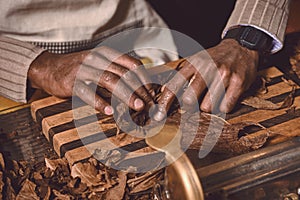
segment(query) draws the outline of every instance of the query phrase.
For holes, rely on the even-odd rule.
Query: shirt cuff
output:
[[[288,18],[289,10],[289,4],[290,0],[279,0],[274,3],[274,1],[268,0],[263,1],[261,0],[237,0],[235,7],[233,11],[223,32],[222,36],[223,38],[228,30],[240,26],[251,26],[256,28],[264,32],[269,35],[275,40],[273,42],[274,46],[270,53],[275,53],[280,50],[283,46],[284,36]]]
[[[10,38],[2,36],[0,36],[0,95],[4,96],[18,102],[22,102],[26,103],[27,101],[26,97],[27,81],[27,76],[28,70],[33,60],[45,50],[29,43],[24,42]]]

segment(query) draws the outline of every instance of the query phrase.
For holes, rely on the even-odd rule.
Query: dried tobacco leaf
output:
[[[87,198],[89,200],[103,200],[106,198],[103,198],[103,195],[105,194],[101,193],[94,193],[94,192],[90,194]]]
[[[292,71],[296,74],[299,79],[300,79],[300,61],[299,59],[298,64],[294,65],[292,65]]]
[[[69,187],[69,192],[70,190],[71,194],[78,195],[82,194],[88,190],[88,188],[86,184],[81,182],[78,183],[78,184],[73,187]]]
[[[74,199],[74,198],[66,194],[63,194],[56,190],[53,190],[53,192],[56,197],[56,198],[53,199],[56,200],[70,200]]]
[[[264,94],[268,93],[268,88],[266,84],[270,82],[271,81],[270,78],[266,77],[260,77],[261,81],[262,81],[262,85],[261,86],[257,92],[259,94]]]
[[[298,77],[300,80],[300,43],[298,40],[298,45],[297,43],[294,51],[294,55],[290,57],[290,63],[292,67],[292,70]]]
[[[49,200],[51,195],[51,188],[48,186],[43,186],[39,187],[39,197],[44,200]]]
[[[121,160],[122,156],[121,152],[117,150],[112,150],[102,149],[100,148],[95,150],[93,156],[95,158],[99,161],[107,166],[111,166]]]
[[[127,179],[127,173],[125,172],[119,171],[117,172],[118,176],[118,185],[115,186],[109,190],[108,191],[106,194],[106,195],[105,199],[110,200],[122,200],[124,196],[125,192],[126,185]]]
[[[258,136],[254,135],[250,140],[248,134],[239,138],[239,132],[243,129],[248,126],[260,126],[259,124],[251,122],[242,122],[234,124],[230,124],[226,122],[221,118],[213,115],[201,112],[203,113],[196,113],[192,114],[187,118],[188,120],[183,124],[182,129],[183,137],[182,135],[181,144],[183,146],[189,146],[189,149],[196,149],[198,150],[204,145],[212,146],[214,152],[217,152],[233,154],[239,154],[243,153],[248,152],[262,146],[266,141],[269,136],[268,132]],[[197,127],[196,132],[195,130],[191,131],[193,127]],[[204,142],[205,138],[207,139],[205,145]],[[211,142],[217,142],[215,143],[209,143]],[[200,117],[194,116],[199,115]]]
[[[0,155],[0,170],[3,170],[4,172],[5,168],[5,163],[4,158],[1,152]]]
[[[33,171],[32,176],[35,181],[40,180],[44,179],[43,178],[41,174],[42,173],[36,172],[34,172]]]
[[[36,185],[32,182],[27,179],[26,178],[25,182],[24,182],[22,187],[16,198],[18,200],[38,200],[40,199],[37,195],[35,191]]]
[[[260,97],[255,96],[251,96],[244,99],[243,100],[241,103],[245,105],[247,105],[257,109],[274,110],[276,110],[290,107],[293,103],[295,90],[295,88],[294,86],[291,92],[283,101],[284,102],[278,103],[276,104],[268,100],[266,100]]]
[[[0,171],[0,199],[4,199],[2,197],[4,185],[3,178],[3,173],[4,172]]]
[[[95,166],[88,162],[82,163],[81,162],[73,165],[71,169],[71,176],[74,178],[79,177],[83,183],[87,184],[87,186],[97,186],[101,184],[101,174],[98,174],[98,170],[95,167]]]
[[[143,174],[138,177],[135,177],[128,180],[127,183],[128,186],[130,191],[129,193],[131,194],[135,194],[141,192],[141,191],[145,191],[149,189],[154,187],[156,183],[163,179],[164,175],[163,170],[157,170],[159,171],[152,172],[148,172]]]
[[[12,187],[12,183],[10,178],[6,177],[6,184],[5,182],[6,189],[4,193],[4,195],[6,198],[7,199],[16,199],[16,194],[14,188]]]
[[[53,171],[54,171],[60,166],[67,166],[68,164],[66,159],[65,158],[61,158],[53,160],[51,160],[47,158],[45,158],[45,161],[46,167]]]

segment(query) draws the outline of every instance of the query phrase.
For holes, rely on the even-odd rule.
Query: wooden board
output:
[[[121,138],[126,136],[124,133],[118,135],[114,119],[103,115],[97,112],[89,106],[79,100],[73,110],[71,101],[67,100],[62,100],[55,97],[49,97],[35,102],[31,104],[33,118],[42,126],[43,133],[59,156],[65,156],[71,164],[90,157],[93,151],[100,147],[102,148],[106,145],[112,142],[121,149],[126,149],[129,153],[124,157],[124,162],[129,159],[137,159],[141,156],[146,155],[141,152],[156,152],[146,145],[144,139],[130,136],[132,138],[123,143]],[[277,133],[282,134],[279,137],[271,138],[270,143],[274,143],[282,141],[291,136],[300,135],[300,126],[299,122],[300,116],[300,110],[296,109],[293,114],[285,111],[288,109],[270,110],[260,110],[244,105],[240,105],[233,113],[227,116],[229,122],[232,123],[240,121],[248,121],[257,122]],[[291,87],[282,80],[284,74],[276,68],[272,67],[260,72],[262,75],[272,80],[267,84],[268,92],[261,97],[270,100],[275,103],[281,102],[291,91]],[[297,86],[295,93],[294,107],[300,108],[300,90]],[[253,126],[247,133],[256,134],[261,134],[261,129]],[[151,157],[152,153],[146,153]]]

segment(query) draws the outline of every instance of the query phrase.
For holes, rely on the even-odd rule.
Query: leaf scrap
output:
[[[71,176],[74,178],[79,177],[83,183],[87,184],[87,186],[97,186],[101,183],[101,179],[99,176],[98,171],[95,167],[95,166],[88,162],[83,163],[79,162],[79,163],[74,164],[71,169]]]
[[[56,198],[53,199],[58,200],[70,200],[75,198],[71,198],[69,195],[63,194],[60,192],[56,190],[53,190],[53,192],[56,197]]]
[[[4,172],[5,168],[5,163],[4,158],[1,152],[0,155],[0,170],[3,170]]]
[[[300,42],[298,42],[297,47],[295,49],[294,55],[290,57],[290,62],[292,70],[297,76],[300,80]]]
[[[4,197],[5,195],[7,199],[16,199],[16,193],[13,187],[12,188],[12,183],[10,178],[6,177],[6,181],[5,183],[6,189],[4,195]]]
[[[35,184],[27,179],[26,178],[25,182],[24,182],[22,187],[16,198],[18,200],[39,200],[39,198],[36,193],[35,191],[36,185],[37,184]]]
[[[241,103],[245,105],[250,106],[257,109],[272,110],[276,110],[290,107],[291,106],[292,106],[294,99],[295,87],[292,87],[292,90],[288,96],[281,102],[276,104],[268,100],[264,99],[260,97],[255,96],[251,96],[244,99],[243,100]]]
[[[118,185],[117,185],[109,190],[108,191],[106,194],[106,195],[105,199],[110,200],[122,200],[124,196],[126,187],[127,175],[127,173],[125,172],[119,171],[117,172],[118,176]]]
[[[4,199],[2,197],[4,185],[3,178],[3,173],[4,172],[0,171],[0,199]]]
[[[46,167],[53,171],[54,171],[60,166],[66,166],[67,164],[67,163],[66,159],[61,159],[61,158],[59,159],[51,160],[47,158],[45,158],[45,161]]]
[[[130,190],[130,194],[135,194],[149,189],[153,187],[158,182],[163,179],[164,175],[163,170],[157,170],[159,171],[149,172],[148,172],[137,177],[134,177],[128,180],[127,183]]]

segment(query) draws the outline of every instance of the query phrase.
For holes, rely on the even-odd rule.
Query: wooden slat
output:
[[[300,119],[298,116],[298,118],[290,120],[286,122],[270,127],[269,130],[273,132],[275,134],[277,134],[273,139],[269,141],[269,144],[274,144],[285,141],[292,137],[300,136]],[[255,133],[256,134],[262,134],[263,130]]]
[[[49,97],[36,101],[32,102],[31,105],[31,110],[32,116],[35,121],[37,120],[36,118],[36,114],[37,110],[48,106],[53,105],[66,101],[65,99],[62,99],[52,96],[50,97]]]

